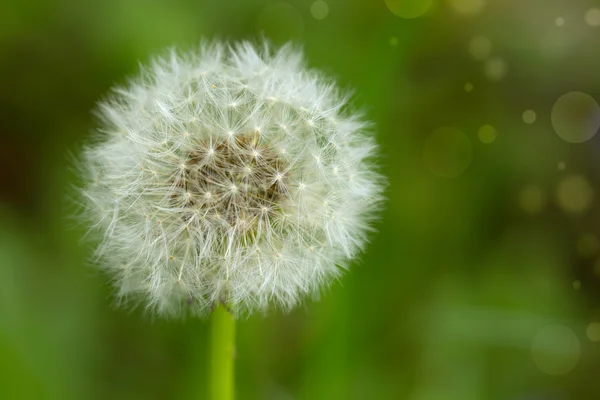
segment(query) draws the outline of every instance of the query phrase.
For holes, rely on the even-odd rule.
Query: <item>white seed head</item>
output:
[[[302,54],[288,45],[274,51],[266,43],[257,47],[247,42],[230,45],[214,42],[182,55],[173,50],[152,62],[151,66],[99,105],[101,124],[95,143],[86,148],[81,161],[82,191],[86,216],[104,237],[96,250],[97,260],[114,278],[119,299],[143,304],[156,313],[178,316],[189,313],[204,316],[216,302],[226,302],[237,316],[277,305],[288,311],[307,295],[314,295],[339,275],[341,269],[363,248],[374,215],[381,202],[383,180],[372,163],[376,145],[367,132],[369,125],[347,107],[347,96],[340,94],[331,80],[304,66]]]

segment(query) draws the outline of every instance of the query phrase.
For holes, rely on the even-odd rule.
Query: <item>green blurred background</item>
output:
[[[158,321],[140,311],[114,308],[107,277],[88,263],[93,243],[81,242],[86,229],[70,216],[67,198],[75,181],[72,161],[96,124],[90,109],[112,86],[137,73],[139,64],[174,43],[183,48],[195,45],[203,38],[256,39],[262,34],[279,44],[291,39],[304,47],[309,64],[333,76],[341,86],[355,89],[355,102],[376,124],[383,171],[389,178],[386,208],[364,256],[316,302],[309,302],[290,314],[256,315],[238,324],[236,380],[238,399],[576,400],[600,399],[600,138],[594,136],[600,126],[600,0],[163,0],[106,0],[102,1],[2,0],[0,18],[0,399],[206,399],[207,321]]]

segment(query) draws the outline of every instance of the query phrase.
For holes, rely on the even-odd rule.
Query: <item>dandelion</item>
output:
[[[158,315],[207,315],[217,303],[226,304],[236,317],[276,306],[289,310],[307,296],[314,296],[335,279],[364,246],[370,225],[381,200],[383,182],[372,161],[377,147],[369,133],[369,124],[348,107],[348,96],[340,92],[329,78],[305,67],[302,54],[290,45],[274,50],[267,44],[256,46],[246,42],[230,45],[214,41],[186,54],[174,50],[154,61],[126,86],[114,88],[114,93],[98,106],[101,123],[95,142],[85,149],[81,162],[85,216],[103,236],[95,254],[98,262],[113,277],[119,300],[142,304]]]

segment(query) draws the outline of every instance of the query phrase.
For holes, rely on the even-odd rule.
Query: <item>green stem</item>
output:
[[[234,363],[235,341],[235,321],[233,316],[224,306],[220,305],[214,309],[211,317],[210,340],[210,368],[209,372],[210,400],[234,400]]]

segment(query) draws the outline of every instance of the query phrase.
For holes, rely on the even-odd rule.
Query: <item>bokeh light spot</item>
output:
[[[315,19],[322,20],[326,18],[329,12],[329,7],[327,3],[325,1],[317,0],[311,6],[310,10],[311,14]]]
[[[560,161],[559,163],[558,161],[557,167],[560,171],[564,171],[566,168],[566,163],[564,161]]]
[[[564,140],[571,143],[581,143],[591,139],[597,132],[600,127],[600,107],[594,98],[586,93],[573,91],[565,94],[556,101],[552,109],[551,116],[552,125],[556,133]]]
[[[474,15],[480,13],[483,9],[485,2],[484,0],[447,0],[454,11],[460,14],[470,15]]]
[[[555,25],[559,27],[560,27],[564,26],[565,22],[565,19],[562,17],[557,17],[555,20]]]
[[[455,178],[462,174],[468,167],[472,160],[472,145],[466,134],[455,128],[444,127],[436,130],[427,137],[424,147],[424,160],[426,165],[434,175],[446,178]]]
[[[490,144],[494,142],[497,136],[497,132],[495,128],[493,126],[489,125],[483,125],[478,131],[478,136],[481,142],[485,144]]]
[[[588,325],[588,326],[586,330],[586,334],[589,340],[595,342],[599,342],[600,340],[600,323],[598,322],[593,322]]]
[[[574,290],[580,290],[581,288],[581,281],[579,280],[574,280],[572,284]]]
[[[265,7],[258,17],[257,22],[257,30],[268,38],[278,43],[282,43],[294,39],[298,39],[302,37],[304,29],[304,21],[302,16],[298,10],[290,4],[282,2],[274,2]]]
[[[527,124],[533,124],[536,120],[537,117],[535,112],[532,110],[527,110],[523,112],[522,117],[523,121]]]
[[[536,214],[540,213],[543,209],[546,203],[546,197],[542,189],[539,186],[531,184],[522,189],[519,198],[519,205],[523,211],[529,214]]]
[[[600,26],[600,9],[595,8],[591,8],[593,9],[588,10],[585,15],[585,20],[588,25],[595,27]]]
[[[427,12],[431,6],[434,0],[385,0],[385,3],[392,13],[399,17],[407,19],[417,18]]]
[[[479,61],[483,61],[490,57],[493,48],[492,43],[487,37],[482,36],[478,36],[473,38],[469,42],[468,47],[468,51],[470,55],[474,60]]]
[[[487,78],[491,80],[496,81],[500,80],[507,74],[508,67],[505,61],[500,58],[496,57],[490,59],[486,61],[484,68],[484,73]]]
[[[467,82],[464,87],[464,90],[467,92],[471,92],[474,88],[472,83],[468,82]]]
[[[591,258],[597,254],[600,247],[600,243],[597,237],[592,233],[588,233],[581,235],[577,242],[577,250],[580,256],[587,258]]]
[[[394,36],[395,37],[390,37],[389,42],[391,46],[397,46],[399,42],[398,38]]]
[[[554,376],[563,375],[574,369],[581,355],[581,348],[579,340],[571,328],[561,325],[548,325],[540,330],[535,337],[532,344],[531,350],[533,361],[542,372]]]
[[[558,203],[561,208],[568,213],[579,214],[583,213],[588,210],[592,203],[593,197],[593,190],[589,183],[583,176],[576,175],[572,175],[564,178],[558,185],[556,194]]]

